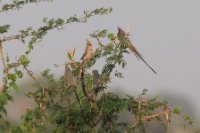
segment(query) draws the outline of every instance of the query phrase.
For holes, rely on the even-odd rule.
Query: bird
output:
[[[101,83],[100,76],[98,70],[94,70],[92,71],[93,75],[93,88],[99,87]]]
[[[103,82],[102,81],[99,73],[98,70],[94,70],[92,71],[93,75],[93,90],[95,95],[98,95],[96,94],[104,88],[103,86]]]
[[[117,37],[121,44],[122,42],[123,46],[124,44],[126,48],[127,46],[134,55],[135,53],[135,55],[138,59],[143,61],[154,73],[155,75],[157,73],[146,61],[143,57],[141,53],[135,48],[137,47],[134,47],[131,41],[128,37],[125,32],[122,28],[118,27],[118,30]]]
[[[64,73],[65,81],[65,85],[68,87],[76,87],[77,85],[75,78],[72,72],[67,63],[65,63],[65,75]]]
[[[88,60],[92,58],[93,54],[93,47],[91,42],[87,39],[86,41],[87,43],[86,42],[86,47],[82,57],[81,56],[82,63],[80,64],[83,64],[87,62]]]

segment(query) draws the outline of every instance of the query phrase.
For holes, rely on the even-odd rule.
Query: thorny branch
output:
[[[140,120],[148,120],[156,117],[165,115],[166,120],[169,127],[169,121],[170,123],[169,116],[170,110],[168,107],[167,109],[161,112],[157,113],[153,115],[147,116],[143,116],[143,117],[136,120],[136,121],[132,126],[133,128],[136,127]],[[139,112],[141,109],[141,104],[146,101],[146,100],[141,97],[141,95],[139,95],[138,102],[138,108]]]
[[[25,66],[22,67],[27,71],[27,73],[38,85],[42,86],[42,84],[37,80],[33,74],[34,73]]]
[[[169,115],[170,109],[167,109],[163,111],[153,115],[149,116],[145,116],[141,119],[144,120],[146,120],[159,116],[165,115],[165,117],[167,121],[168,124],[169,122]]]

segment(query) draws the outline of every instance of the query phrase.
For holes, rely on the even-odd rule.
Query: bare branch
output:
[[[35,77],[33,74],[34,73],[25,66],[22,67],[27,71],[27,73],[38,85],[43,86]]]
[[[3,66],[3,72],[4,76],[3,79],[3,83],[0,88],[0,92],[2,92],[6,87],[8,79],[8,76],[9,72],[8,74],[9,68],[8,70],[7,64],[5,60],[5,58],[3,52],[2,41],[0,37],[0,53],[1,59]]]

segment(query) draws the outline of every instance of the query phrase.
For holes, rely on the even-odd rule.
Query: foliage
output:
[[[50,30],[56,29],[61,30],[67,24],[77,22],[87,22],[87,19],[93,16],[107,14],[111,12],[112,8],[99,8],[92,11],[84,11],[84,15],[82,17],[78,17],[75,15],[66,19],[59,18],[55,19],[43,18],[44,25],[36,29],[29,27],[23,30],[20,30],[18,34],[10,36],[3,36],[4,33],[8,32],[11,27],[10,25],[4,25],[0,26],[0,47],[1,57],[4,69],[3,83],[1,87],[0,98],[0,102],[1,122],[0,127],[1,131],[8,131],[12,133],[39,133],[43,132],[62,133],[88,132],[94,133],[98,132],[119,133],[123,132],[126,133],[142,133],[149,129],[145,124],[154,121],[162,123],[167,132],[171,125],[172,116],[180,116],[184,122],[183,126],[191,125],[193,122],[190,116],[182,116],[180,108],[171,108],[166,101],[162,101],[156,97],[152,98],[147,98],[146,94],[147,90],[145,88],[140,95],[136,97],[128,95],[123,98],[114,93],[104,91],[109,87],[109,85],[112,81],[112,77],[115,76],[119,78],[123,78],[123,74],[117,70],[120,67],[125,68],[127,64],[124,55],[129,53],[127,49],[121,41],[117,38],[115,34],[106,30],[98,30],[91,34],[91,37],[97,40],[98,49],[97,47],[91,59],[83,64],[81,61],[75,61],[73,57],[75,53],[68,53],[69,66],[77,82],[76,86],[67,86],[65,77],[61,75],[60,79],[56,79],[49,69],[43,71],[42,76],[44,82],[40,82],[34,75],[32,71],[28,69],[30,62],[29,55],[34,48],[35,44],[39,43]],[[22,118],[22,125],[15,125],[8,122],[3,117],[7,113],[5,106],[8,102],[14,100],[8,91],[12,89],[20,91],[16,81],[24,76],[25,72],[36,82],[35,91],[26,94],[29,98],[34,99],[36,105],[34,108],[28,109]],[[17,58],[16,62],[10,62],[8,55],[5,59],[3,52],[3,43],[15,39],[27,45],[27,50]],[[6,4],[1,7],[1,12],[7,12],[7,11],[21,8],[26,4],[30,3],[41,2],[41,0],[12,0],[14,1],[10,4]],[[104,66],[97,71],[101,73],[97,77],[89,71],[102,58]],[[129,112],[133,122],[121,121],[119,119],[121,113]],[[109,41],[106,44],[102,43],[101,39],[106,39]]]

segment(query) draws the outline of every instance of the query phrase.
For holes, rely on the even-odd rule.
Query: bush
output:
[[[74,60],[76,49],[68,52],[68,61],[65,65],[65,74],[58,79],[53,77],[54,76],[49,69],[43,71],[42,76],[44,82],[42,82],[35,77],[33,72],[28,68],[31,62],[29,56],[36,44],[40,42],[43,38],[50,30],[55,29],[62,30],[64,25],[76,22],[83,23],[92,16],[108,14],[112,11],[112,8],[99,8],[92,11],[84,11],[83,17],[78,17],[75,15],[66,19],[59,18],[53,19],[43,18],[44,25],[36,29],[29,27],[23,30],[20,30],[18,34],[9,36],[1,36],[8,32],[11,26],[9,25],[4,25],[0,26],[0,51],[3,68],[3,82],[0,89],[0,101],[1,123],[0,127],[2,132],[20,133],[27,132],[38,133],[42,132],[63,133],[89,132],[93,133],[97,132],[122,133],[142,133],[148,130],[148,123],[156,122],[157,124],[161,124],[166,132],[170,132],[171,131],[170,127],[173,126],[175,118],[179,116],[180,122],[184,123],[180,125],[185,128],[193,123],[193,120],[188,116],[182,116],[180,108],[171,108],[167,102],[157,98],[147,98],[146,94],[147,90],[145,88],[139,96],[131,96],[121,97],[114,93],[104,91],[109,87],[109,83],[112,83],[112,77],[115,76],[119,78],[123,78],[123,74],[117,69],[120,67],[125,68],[127,64],[126,60],[124,57],[125,54],[129,54],[129,50],[135,54],[140,59],[155,73],[157,73],[147,63],[136,49],[132,46],[127,34],[120,28],[119,29],[118,35],[106,30],[98,30],[91,34],[91,37],[97,40],[98,47],[94,50],[92,47],[93,43],[87,40],[86,51],[83,55],[82,61],[78,61]],[[26,94],[29,98],[34,99],[36,106],[33,108],[28,108],[22,118],[22,124],[17,125],[5,119],[6,112],[5,105],[10,101],[14,100],[10,94],[10,90],[20,90],[16,81],[24,76],[26,72],[36,83],[35,90]],[[11,40],[17,40],[27,45],[27,48],[23,55],[18,56],[15,62],[10,61],[9,56],[6,56],[3,48],[4,43]],[[9,10],[21,9],[24,5],[48,0],[15,0],[11,3],[5,4],[1,7],[1,13],[11,11]],[[120,121],[119,119],[121,114],[126,112],[128,112],[132,119],[131,121]],[[103,67],[97,70],[94,65],[101,60]],[[102,39],[107,40],[107,43],[102,43]],[[119,35],[120,29],[123,34]]]

